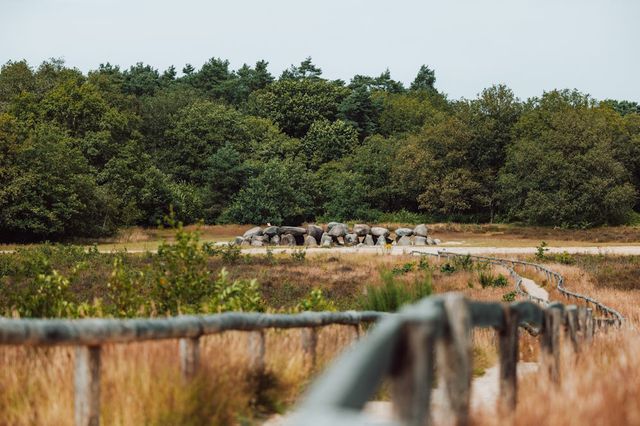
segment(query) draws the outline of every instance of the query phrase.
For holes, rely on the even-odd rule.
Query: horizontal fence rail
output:
[[[200,355],[200,337],[230,331],[246,331],[250,368],[259,371],[265,368],[265,329],[301,329],[301,347],[314,366],[319,327],[331,325],[351,326],[359,337],[361,325],[377,322],[377,326],[350,351],[341,357],[312,387],[298,414],[304,413],[304,422],[296,423],[303,417],[294,417],[293,424],[358,424],[360,410],[384,377],[391,377],[394,385],[394,403],[402,421],[407,424],[422,425],[429,417],[428,403],[436,364],[442,372],[452,411],[461,425],[468,421],[468,405],[471,367],[470,334],[473,327],[489,327],[498,330],[500,343],[501,389],[502,400],[510,407],[515,406],[518,327],[534,327],[540,338],[544,366],[554,380],[558,380],[559,329],[564,328],[574,350],[578,351],[582,343],[591,341],[596,326],[620,325],[624,319],[618,312],[590,298],[564,289],[564,277],[543,266],[527,262],[439,252],[438,257],[468,256],[475,261],[489,263],[507,268],[515,282],[516,291],[531,301],[508,304],[493,302],[471,302],[456,294],[429,297],[394,314],[367,311],[333,312],[308,312],[295,314],[230,313],[143,319],[16,319],[0,318],[0,345],[47,346],[62,345],[75,346],[75,425],[100,425],[100,358],[102,345],[178,338],[180,366],[184,378],[189,381],[198,371]],[[522,277],[515,270],[516,265],[533,268],[555,282],[561,293],[592,305],[607,318],[593,318],[591,309],[546,302],[521,290]]]
[[[594,338],[594,318],[588,315],[588,308],[551,303],[545,306],[529,301],[508,304],[470,301],[458,294],[450,293],[442,296],[433,296],[405,308],[398,314],[384,318],[355,346],[334,361],[328,370],[313,383],[304,399],[289,421],[288,425],[359,425],[370,424],[361,412],[367,402],[374,396],[383,380],[390,380],[394,412],[402,424],[415,426],[429,424],[431,420],[430,403],[435,376],[444,389],[447,415],[452,424],[465,425],[470,423],[469,410],[472,373],[472,329],[477,328],[493,328],[497,331],[499,351],[499,409],[514,410],[517,398],[518,327],[525,323],[537,327],[540,332],[540,371],[557,384],[560,380],[560,365],[561,329],[568,347],[577,353]]]
[[[602,324],[606,323],[610,324],[621,325],[625,318],[616,310],[588,296],[577,293],[566,289],[564,277],[560,274],[543,265],[531,262],[511,259],[506,259],[466,254],[451,253],[444,251],[440,251],[436,254],[418,252],[413,250],[412,254],[417,255],[429,255],[438,257],[453,258],[467,257],[476,261],[488,263],[504,267],[509,270],[511,275],[515,280],[515,289],[518,294],[530,300],[544,305],[549,303],[549,302],[531,295],[522,289],[521,284],[523,278],[516,272],[515,267],[520,266],[526,269],[530,268],[546,277],[548,281],[553,282],[558,291],[566,297],[570,299],[575,299],[583,302],[588,306],[593,306],[597,312],[605,316],[604,318],[596,318],[597,324]]]

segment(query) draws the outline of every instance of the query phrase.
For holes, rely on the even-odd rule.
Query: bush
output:
[[[492,287],[496,288],[497,287],[506,287],[508,284],[508,280],[504,275],[500,274],[496,277],[490,272],[481,271],[478,275],[479,281],[482,288]]]
[[[442,265],[441,264],[440,271],[441,273],[446,274],[451,274],[455,272],[456,272],[456,267],[452,264],[447,262]]]
[[[408,262],[410,263],[406,263],[401,266],[395,266],[392,270],[392,274],[397,276],[398,275],[403,275],[408,273],[414,270],[414,268],[415,264],[412,262]]]
[[[307,311],[335,311],[336,308],[333,301],[326,299],[321,289],[316,288],[311,291],[308,296],[297,305],[295,309],[296,312]]]
[[[145,276],[143,272],[134,270],[126,266],[122,256],[117,256],[114,260],[112,271],[107,284],[107,292],[109,303],[107,307],[107,312],[116,317],[134,317],[144,312],[144,300],[139,288],[143,285]]]
[[[516,293],[513,291],[511,292],[505,293],[502,298],[503,302],[514,302],[516,297]]]
[[[306,250],[293,250],[290,255],[292,260],[296,262],[304,262],[306,258]]]
[[[228,272],[223,268],[220,272],[217,279],[213,284],[213,293],[207,305],[209,312],[242,311],[251,311],[260,312],[264,311],[264,305],[257,280],[236,280],[232,282],[228,280]]]

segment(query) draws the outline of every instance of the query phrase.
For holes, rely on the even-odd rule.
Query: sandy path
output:
[[[490,416],[496,411],[499,395],[499,367],[495,366],[486,370],[485,374],[472,380],[470,407],[472,413],[483,413]],[[370,401],[365,407],[363,411],[367,424],[376,425],[382,425],[392,423],[397,420],[394,415],[392,403],[387,401]],[[435,425],[447,425],[452,424],[447,413],[445,391],[443,387],[439,386],[432,393],[431,411]],[[537,372],[539,364],[531,362],[519,362],[517,367],[518,377]],[[265,422],[262,426],[287,426],[287,415],[274,415]]]

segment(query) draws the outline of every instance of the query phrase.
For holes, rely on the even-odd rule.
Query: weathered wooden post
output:
[[[199,367],[199,337],[194,338],[181,338],[179,341],[179,350],[181,373],[184,380],[188,381],[194,378]]]
[[[302,349],[306,357],[310,360],[311,368],[313,369],[316,367],[318,332],[314,326],[310,328],[305,328],[301,330],[301,343]]]
[[[578,324],[578,313],[576,305],[566,306],[565,314],[566,316],[566,327],[565,329],[569,335],[573,350],[576,355],[579,351]]]
[[[75,376],[74,380],[75,390],[75,422],[76,426],[99,426],[100,422],[100,356],[101,350],[100,346],[77,346],[75,352]]]
[[[587,344],[591,344],[593,340],[594,332],[594,326],[593,311],[591,308],[587,308],[586,313],[586,323],[585,336],[585,341]]]
[[[434,350],[435,334],[431,324],[414,324],[405,327],[404,334],[401,345],[397,353],[398,358],[394,360],[395,371],[392,372],[392,384],[391,388],[393,405],[395,413],[404,424],[415,426],[422,426],[430,424],[429,412],[432,388],[434,377]]]
[[[436,353],[439,376],[443,382],[448,405],[455,425],[467,425],[469,421],[469,413],[470,393],[472,374],[472,358],[471,319],[466,300],[460,295],[456,294],[444,295],[445,325],[442,336],[436,344]]]
[[[504,326],[498,330],[499,342],[500,370],[500,389],[499,408],[505,411],[512,411],[515,409],[517,400],[517,368],[519,344],[518,339],[518,335],[519,317],[518,312],[509,306],[505,306],[504,311]]]
[[[582,306],[577,308],[578,328],[577,326],[579,332],[578,337],[581,344],[586,341],[587,318],[587,308]]]
[[[249,367],[250,371],[261,374],[265,371],[265,356],[266,348],[265,335],[263,330],[258,331],[253,331],[248,333],[248,345]]]
[[[355,340],[358,340],[360,337],[361,333],[360,324],[355,324],[352,326],[354,331]]]
[[[541,349],[541,363],[551,381],[557,384],[560,382],[560,372],[559,368],[560,360],[560,328],[562,320],[561,311],[556,308],[551,307],[544,310],[544,323],[542,329],[542,333],[540,341]]]

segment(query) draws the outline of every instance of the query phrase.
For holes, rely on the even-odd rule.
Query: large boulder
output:
[[[345,245],[350,246],[357,245],[359,242],[357,234],[353,233],[349,233],[344,236],[344,241]]]
[[[414,233],[412,229],[408,228],[398,228],[395,232],[396,236],[399,238],[406,236],[410,236]]]
[[[310,235],[307,235],[304,240],[304,245],[308,247],[316,247],[318,244],[316,238]]]
[[[313,237],[317,240],[315,241],[320,241],[324,232],[322,228],[319,226],[312,224],[311,224],[307,226],[307,234]]]
[[[368,234],[364,239],[363,244],[367,246],[374,246],[375,244],[374,240],[373,239],[372,235]]]
[[[327,233],[323,233],[322,237],[321,238],[320,243],[322,247],[331,247],[333,240],[333,238]]]
[[[307,232],[306,228],[301,227],[285,226],[281,226],[280,229],[280,233],[283,234],[290,234],[294,236],[295,237],[300,237],[304,236]]]
[[[244,237],[237,236],[234,240],[233,245],[240,245],[244,242],[245,238]]]
[[[337,224],[329,229],[328,234],[332,237],[334,238],[343,237],[348,233],[348,229],[347,225],[343,224]]]
[[[271,226],[264,228],[263,233],[265,235],[266,235],[271,238],[275,236],[280,234],[280,228],[277,226]]]
[[[415,236],[414,239],[414,244],[417,246],[423,246],[427,245],[427,238],[422,236]]]
[[[286,233],[280,236],[280,245],[283,246],[295,246],[296,244],[296,238],[291,234]]]
[[[257,226],[246,231],[242,236],[246,239],[250,239],[254,236],[259,236],[263,235],[263,231],[261,227]]]
[[[412,245],[412,242],[411,237],[405,235],[405,236],[400,237],[397,241],[397,245],[400,246],[408,246]]]
[[[270,241],[272,245],[279,245],[280,243],[280,236],[278,235],[273,235],[275,236],[271,237]]]
[[[329,222],[327,225],[327,231],[330,230],[337,225],[343,225],[342,223],[338,222]]]
[[[418,224],[413,230],[414,235],[422,237],[427,237],[428,235],[428,229],[426,225],[424,224]]]
[[[264,242],[262,238],[260,237],[255,237],[251,239],[251,246],[260,247],[264,245]]]
[[[430,237],[427,237],[427,244],[430,245],[436,245],[435,241]]]
[[[433,239],[433,243],[434,245],[438,245],[441,244],[441,240],[439,239]]]
[[[390,232],[387,228],[379,227],[372,227],[370,231],[373,236],[376,237],[384,236],[385,238],[389,236]]]
[[[384,235],[380,235],[377,239],[376,244],[378,246],[386,246],[387,242],[386,238]]]
[[[250,246],[251,244],[251,240],[245,238],[240,245],[243,247]]]
[[[355,224],[353,227],[353,233],[354,233],[359,236],[365,236],[369,234],[371,229],[369,225],[363,224]]]

